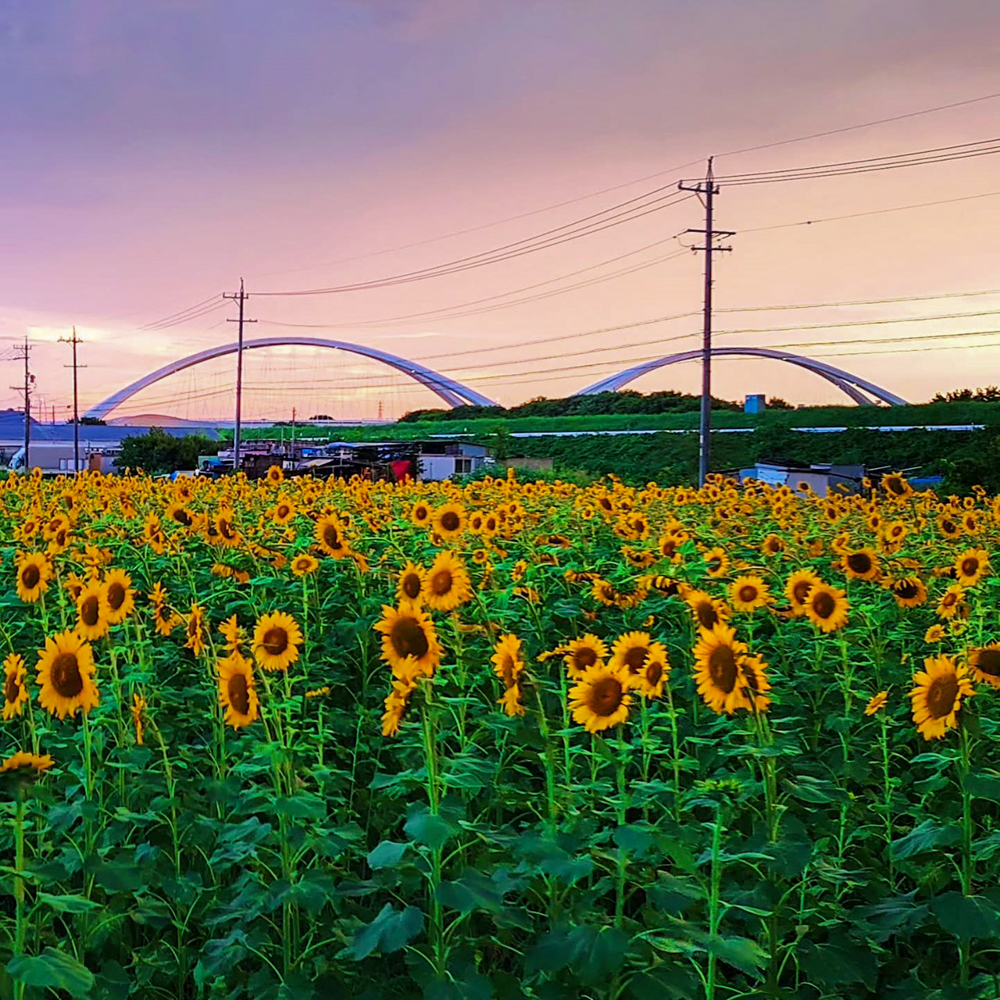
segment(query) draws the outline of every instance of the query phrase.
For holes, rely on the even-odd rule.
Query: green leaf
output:
[[[407,850],[408,845],[404,843],[398,843],[390,841],[383,841],[370,852],[367,859],[369,866],[374,870],[396,867],[402,859]]]
[[[325,801],[318,796],[306,793],[300,793],[294,796],[279,798],[274,802],[274,813],[291,818],[319,820],[325,819],[327,814],[327,806]]]
[[[1000,802],[1000,775],[979,772],[969,774],[966,778],[964,784],[965,789],[974,797]]]
[[[953,842],[958,836],[957,831],[943,827],[928,819],[921,824],[908,834],[892,842],[891,850],[894,860],[902,860],[945,844]]]
[[[406,834],[416,841],[434,849],[440,848],[458,831],[458,827],[442,816],[428,811],[419,811],[410,816],[404,827]]]
[[[423,914],[418,908],[410,906],[399,912],[390,903],[385,905],[374,920],[360,929],[354,936],[351,944],[339,954],[359,961],[377,951],[384,955],[403,949],[406,944],[422,931],[424,922]]]
[[[989,900],[981,896],[966,896],[958,892],[949,892],[935,898],[931,903],[931,908],[939,923],[944,930],[963,940],[994,937],[1000,932],[1000,915]]]
[[[74,913],[82,913],[87,911],[101,908],[101,904],[96,903],[83,897],[74,895],[55,895],[44,892],[38,892],[38,903],[46,905],[59,912]]]
[[[436,896],[444,906],[458,911],[464,915],[476,910],[481,910],[493,913],[501,913],[504,908],[503,894],[505,889],[478,871],[470,871],[463,877],[454,881],[445,881],[439,886]]]
[[[787,780],[784,783],[790,794],[801,801],[812,804],[825,804],[843,801],[847,798],[847,793],[830,782],[805,775],[799,775],[795,781]]]
[[[72,997],[87,997],[94,984],[94,976],[86,967],[65,953],[48,946],[39,956],[17,956],[7,964],[6,969],[13,979],[27,986],[42,989],[64,990]]]

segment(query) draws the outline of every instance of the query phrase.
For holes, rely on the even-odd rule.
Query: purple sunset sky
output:
[[[668,323],[519,349],[521,341],[641,321],[700,307],[702,260],[692,255],[561,295],[468,316],[371,324],[373,320],[463,304],[580,270],[702,222],[694,201],[564,246],[462,274],[393,288],[334,296],[264,298],[253,293],[342,284],[432,265],[530,236],[703,168],[669,169],[707,156],[1000,92],[1000,9],[994,1],[724,0],[702,5],[671,0],[433,0],[346,2],[335,0],[8,0],[0,6],[0,233],[0,337],[7,345],[30,334],[40,395],[63,416],[69,398],[68,349],[57,342],[75,323],[82,337],[84,406],[172,358],[233,339],[230,306],[162,331],[140,327],[247,281],[254,336],[274,336],[285,322],[421,359],[505,402],[570,392],[657,350],[650,340],[697,332],[697,320]],[[1000,191],[1000,159],[983,159],[798,184],[722,189],[717,222],[741,233],[717,274],[719,308],[926,295],[997,288],[999,197],[765,232],[760,227]],[[388,414],[433,402],[428,393],[351,356],[286,349],[247,356],[250,415],[284,416],[292,405],[371,417],[380,397]],[[718,171],[767,170],[974,141],[1000,134],[1000,99],[825,138],[718,159]],[[893,343],[892,351],[830,359],[917,401],[943,389],[989,383],[1000,347],[917,352]],[[1000,309],[1000,294],[876,306],[719,315],[718,328],[762,328]],[[229,358],[160,383],[128,405],[134,413],[171,411],[194,417],[227,414],[232,368]],[[760,390],[803,401],[839,399],[831,386],[772,363],[720,363],[716,390],[732,397]],[[733,335],[726,343],[771,344],[995,329],[996,318],[984,316],[911,324]],[[698,369],[688,364],[645,378],[635,387],[695,389]],[[661,172],[661,176],[504,224],[489,224]],[[479,231],[388,253],[379,252],[481,225]],[[663,352],[696,346],[695,336],[665,345]],[[670,251],[673,244],[628,259],[641,262]]]

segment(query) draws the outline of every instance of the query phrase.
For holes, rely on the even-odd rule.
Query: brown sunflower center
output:
[[[400,616],[394,623],[389,635],[393,648],[399,657],[413,656],[419,659],[427,655],[430,647],[427,635],[422,626],[417,620],[411,617]]]
[[[794,585],[792,593],[797,604],[803,604],[808,596],[809,592],[812,588],[812,583],[808,580],[800,580]]]
[[[280,519],[284,519],[288,517],[291,512],[290,507],[286,504],[282,504],[278,506],[277,512]]]
[[[403,579],[401,588],[404,594],[412,600],[418,597],[422,588],[422,584],[420,576],[416,573],[409,573]]]
[[[126,598],[126,589],[120,582],[114,581],[109,585],[106,596],[110,607],[114,611],[120,610],[124,603]]]
[[[173,512],[173,519],[178,523],[184,526],[188,526],[193,522],[190,513],[184,508],[180,508]]]
[[[418,506],[414,511],[414,516],[416,520],[421,521],[426,520],[428,516],[427,508],[422,506]]]
[[[24,587],[29,590],[34,589],[39,583],[41,579],[41,574],[37,565],[33,564],[29,564],[22,569],[21,574],[21,581]]]
[[[954,521],[946,519],[941,522],[941,529],[947,534],[951,534],[956,533],[957,527]]]
[[[84,599],[80,605],[79,612],[81,621],[89,627],[94,627],[99,623],[100,615],[99,598],[95,595],[90,595]]]
[[[446,531],[452,532],[457,531],[460,525],[460,519],[458,514],[454,511],[447,511],[441,516],[440,523],[442,528]]]
[[[731,693],[735,686],[738,672],[736,659],[732,648],[727,645],[721,645],[714,648],[708,659],[708,670],[715,686],[727,694]]]
[[[897,477],[889,477],[886,482],[886,487],[888,491],[899,496],[905,492],[904,483]]]
[[[587,697],[587,705],[596,716],[608,717],[614,714],[621,704],[624,696],[624,690],[622,685],[615,677],[604,677],[594,683],[591,687]]]
[[[16,671],[9,674],[5,679],[3,691],[5,702],[10,703],[15,702],[19,695],[21,687],[17,680]]]
[[[851,571],[860,574],[867,574],[872,568],[872,561],[870,555],[864,552],[854,552],[847,556],[847,565]]]
[[[337,525],[329,524],[324,527],[322,534],[323,540],[326,545],[332,549],[340,547],[340,534]]]
[[[82,675],[76,654],[72,652],[62,652],[55,657],[50,671],[51,683],[57,694],[63,698],[74,698],[82,692],[84,684]]]
[[[220,518],[217,526],[220,534],[227,539],[231,539],[235,537],[235,532],[231,522],[226,518]]]
[[[650,654],[648,648],[644,646],[637,646],[628,650],[623,657],[623,661],[628,669],[630,674],[635,675],[641,672]]]
[[[974,557],[968,557],[962,560],[960,567],[962,574],[969,577],[974,576],[979,569],[980,564],[978,558]]]
[[[696,610],[696,615],[702,628],[710,629],[719,622],[719,618],[717,610],[710,601],[705,600],[698,603]]]
[[[229,679],[227,685],[227,691],[229,702],[236,712],[242,715],[248,715],[250,707],[249,690],[246,677],[241,673],[235,673]]]
[[[273,626],[266,631],[261,644],[268,654],[275,656],[279,656],[286,651],[290,643],[288,635],[284,628],[277,626]]]
[[[895,585],[894,590],[895,594],[901,598],[906,600],[914,598],[919,595],[919,588],[915,582],[910,580],[903,580]]]
[[[929,712],[934,719],[940,719],[946,717],[953,711],[958,691],[958,678],[953,674],[949,673],[935,678],[927,688],[926,701]]]
[[[752,603],[758,599],[758,590],[754,585],[746,584],[739,589],[738,594],[739,600],[744,603]]]
[[[584,670],[593,666],[598,660],[597,652],[593,647],[587,646],[583,646],[573,651],[573,661],[574,665],[577,669]]]
[[[645,677],[648,684],[654,687],[658,684],[663,675],[664,671],[663,664],[656,659],[649,661],[645,671]]]
[[[975,666],[980,672],[989,676],[1000,676],[1000,649],[994,648],[985,648],[978,651],[975,661]]]
[[[441,597],[450,593],[454,585],[454,580],[451,571],[445,568],[437,571],[430,577],[430,587],[435,596]]]
[[[821,591],[815,597],[812,602],[812,609],[816,616],[825,620],[831,617],[834,613],[836,609],[836,602],[831,594],[825,591]]]

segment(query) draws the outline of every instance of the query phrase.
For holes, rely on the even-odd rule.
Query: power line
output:
[[[79,425],[78,370],[77,349],[77,345],[82,342],[78,336],[74,325],[71,338],[59,338],[60,342],[69,342],[72,346],[72,365],[63,367],[73,367],[73,414],[74,436],[74,475],[78,474],[80,470],[79,449]]]
[[[362,282],[320,288],[261,292],[257,295],[290,297],[332,294],[388,287],[465,271],[515,258],[576,240],[627,223],[681,203],[688,198],[659,193],[667,189],[669,185],[654,190],[591,215],[535,235],[485,251],[429,267]],[[614,211],[624,205],[648,199],[621,212]]]

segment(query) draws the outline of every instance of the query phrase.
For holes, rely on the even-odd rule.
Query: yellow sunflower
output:
[[[691,610],[699,627],[709,629],[729,618],[729,607],[705,592],[698,590],[691,590],[684,595],[684,599]]]
[[[847,625],[849,606],[843,591],[820,582],[811,587],[808,593],[805,611],[810,621],[826,634]]]
[[[623,673],[601,663],[587,669],[582,677],[569,692],[569,706],[573,713],[574,721],[585,726],[589,732],[599,732],[623,723],[627,720],[631,704],[627,678]]]
[[[344,526],[339,518],[334,515],[327,515],[318,520],[315,527],[315,537],[321,549],[328,555],[336,559],[346,558],[351,551],[344,533]]]
[[[297,622],[289,615],[283,612],[275,612],[261,616],[256,625],[253,638],[253,653],[258,665],[267,671],[284,671],[299,658],[299,648],[303,642],[303,637]]]
[[[223,648],[227,651],[235,651],[239,650],[244,640],[243,629],[239,626],[237,615],[233,614],[230,618],[226,620],[219,625],[219,631],[225,640]]]
[[[956,728],[963,696],[973,696],[974,690],[965,667],[956,665],[954,658],[947,656],[925,658],[925,670],[914,675],[914,687],[910,693],[913,720],[924,740],[941,739],[949,728]]]
[[[201,655],[207,647],[207,630],[204,611],[199,605],[193,603],[186,621],[186,637],[185,648],[191,649],[195,656]]]
[[[235,547],[239,545],[241,540],[240,530],[235,525],[235,514],[230,508],[223,508],[215,515],[214,522],[215,533],[213,540],[227,547]]]
[[[639,673],[630,677],[629,684],[636,689],[648,700],[656,699],[662,696],[664,686],[668,682],[671,668],[665,648],[660,647],[645,660]],[[654,644],[658,648],[661,644]]]
[[[709,707],[718,714],[732,714],[739,708],[751,709],[751,704],[746,695],[748,682],[742,668],[742,662],[747,651],[746,645],[735,638],[735,630],[719,622],[710,629],[700,628],[700,639],[694,649],[695,665],[695,678],[697,690]]]
[[[452,540],[457,538],[464,532],[466,525],[466,517],[463,507],[456,503],[446,503],[435,510],[432,517],[433,530],[444,540]]]
[[[123,621],[131,614],[135,607],[134,594],[131,577],[124,571],[119,569],[114,569],[106,572],[103,583],[103,592],[108,620],[111,625],[118,624]]]
[[[82,589],[76,603],[78,618],[76,628],[82,638],[92,641],[102,638],[109,631],[109,622],[108,609],[103,587],[97,580],[90,580]]]
[[[954,617],[958,614],[964,603],[965,590],[961,584],[957,583],[949,586],[938,602],[936,613],[941,619],[949,619]]]
[[[491,660],[495,674],[501,679],[508,688],[515,682],[525,669],[523,657],[521,640],[514,634],[506,634],[494,645],[494,652]]]
[[[292,571],[296,576],[303,577],[310,575],[318,568],[319,563],[315,558],[307,553],[303,553],[293,558],[291,565]]]
[[[26,671],[24,657],[12,651],[3,662],[4,676],[3,692],[4,698],[2,717],[5,721],[22,714],[24,706],[30,696],[25,683]]]
[[[631,686],[639,686],[649,660],[655,660],[665,664],[667,657],[666,650],[662,643],[653,641],[648,633],[635,631],[621,635],[613,644],[609,664],[610,669],[620,672]]]
[[[284,473],[281,467],[277,465],[272,465],[268,468],[266,477],[269,484],[274,485],[279,485],[284,482]]]
[[[400,601],[398,609],[387,605],[382,608],[384,618],[373,627],[382,634],[382,658],[393,667],[397,667],[408,657],[412,657],[423,675],[431,676],[440,661],[442,652],[433,623],[419,605],[409,601]]]
[[[886,691],[880,691],[869,700],[864,711],[866,716],[872,716],[884,708],[886,704],[888,695]]]
[[[48,588],[48,583],[52,576],[52,566],[47,557],[42,553],[19,554],[16,565],[16,588],[19,599],[27,603],[35,603]]]
[[[413,524],[418,527],[422,527],[429,524],[432,516],[432,509],[428,503],[421,501],[413,506],[410,515],[410,519]]]
[[[449,551],[442,551],[435,558],[424,577],[422,593],[425,603],[431,608],[441,611],[450,611],[469,600],[472,594],[469,576],[463,561]]]
[[[962,526],[958,518],[952,513],[948,511],[944,511],[938,515],[937,520],[938,529],[945,538],[950,539],[954,539],[960,537],[963,531]]]
[[[582,637],[571,641],[564,646],[565,655],[564,659],[568,676],[575,681],[582,678],[588,669],[604,661],[608,655],[607,645],[595,635],[588,633]]]
[[[743,672],[746,682],[745,694],[750,703],[753,710],[757,712],[766,712],[770,706],[772,698],[766,693],[772,689],[767,676],[767,664],[758,656],[744,656],[740,661],[740,666]]]
[[[770,603],[772,598],[767,585],[763,579],[755,575],[743,575],[734,580],[729,589],[731,606],[736,610],[742,612],[751,612]]]
[[[871,581],[878,577],[880,571],[879,558],[874,549],[866,547],[861,549],[845,551],[840,562],[845,575],[849,578]]]
[[[19,751],[0,762],[0,775],[5,779],[13,779],[20,782],[29,782],[35,780],[54,765],[54,761],[50,755],[41,755]]]
[[[772,533],[767,536],[761,546],[762,553],[767,556],[773,556],[781,554],[785,548],[785,542],[777,535]]]
[[[956,577],[959,583],[966,587],[971,587],[977,584],[989,567],[989,561],[987,553],[981,549],[970,548],[958,555],[954,564]]]
[[[882,477],[881,486],[890,496],[900,499],[905,499],[913,495],[913,489],[901,473],[894,472],[886,474]]]
[[[294,518],[296,511],[293,501],[286,495],[282,494],[278,499],[272,514],[272,519],[275,524],[282,526],[286,525]]]
[[[137,745],[144,745],[144,714],[147,706],[146,700],[137,693],[133,693],[133,703],[130,707],[130,709],[136,734],[136,741]]]
[[[822,583],[819,577],[810,570],[798,570],[789,576],[785,589],[785,594],[789,601],[794,615],[801,616],[806,614],[808,596],[813,587]]]
[[[392,687],[384,702],[385,709],[381,721],[382,725],[381,732],[384,737],[393,737],[397,734],[411,695],[416,688],[416,681],[395,679],[392,683]]]
[[[703,553],[702,557],[706,568],[706,572],[709,577],[716,578],[723,577],[728,573],[729,567],[729,559],[724,550],[720,547],[714,547]]]
[[[940,624],[934,624],[927,629],[924,636],[925,643],[934,644],[941,642],[945,634],[944,627]]]
[[[219,703],[224,710],[224,722],[236,729],[249,725],[259,717],[259,701],[255,686],[251,661],[238,652],[233,652],[227,657],[217,661]]]
[[[971,673],[975,680],[985,683],[994,688],[1000,688],[1000,643],[992,642],[985,646],[968,650],[968,662]]]
[[[44,709],[63,720],[67,715],[74,716],[79,709],[86,714],[99,703],[99,692],[93,679],[94,667],[92,648],[76,631],[64,631],[46,639],[45,649],[39,651],[36,680],[41,689],[39,693],[39,702]]]
[[[927,601],[927,591],[925,586],[919,578],[913,575],[904,577],[888,579],[887,584],[897,603],[900,607],[909,608],[918,607]]]

